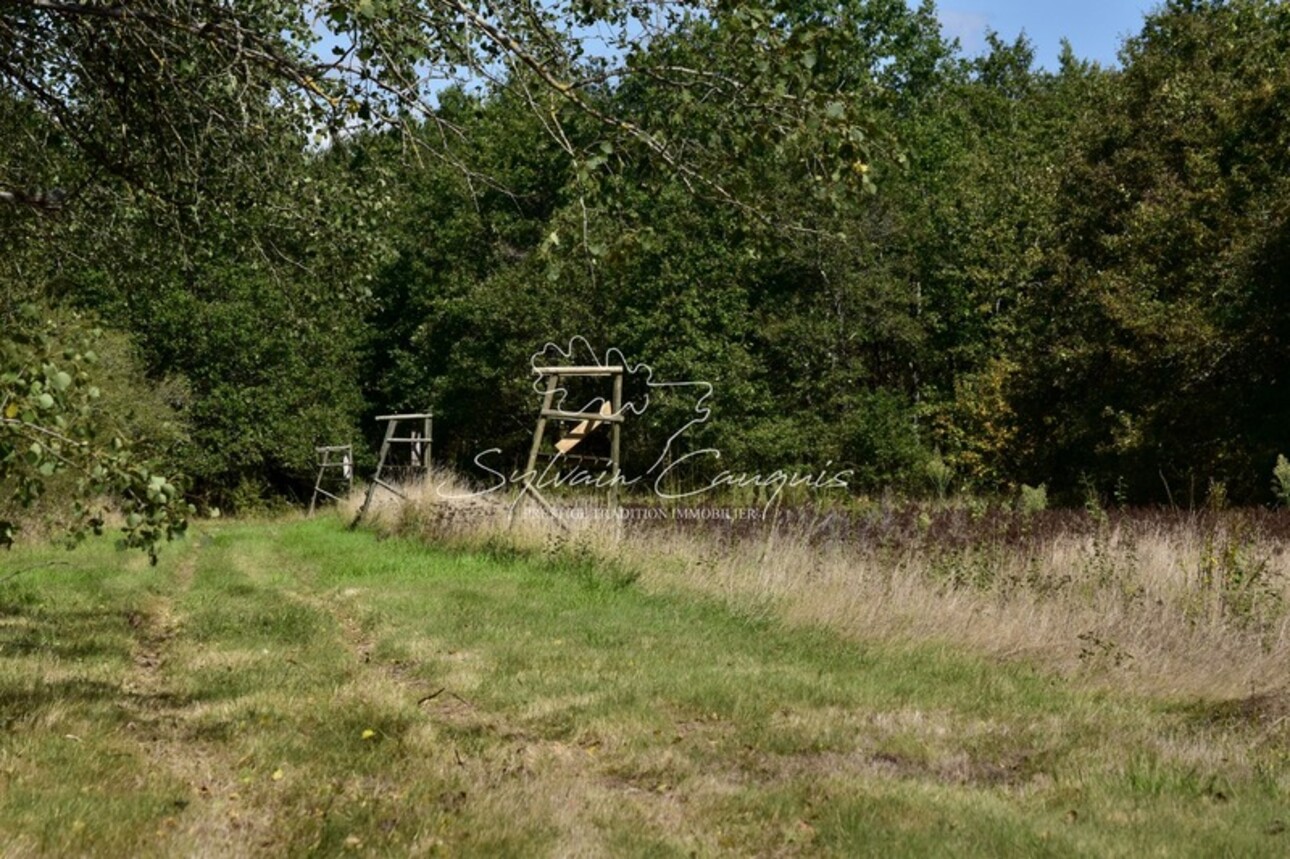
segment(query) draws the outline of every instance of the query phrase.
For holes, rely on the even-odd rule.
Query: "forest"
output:
[[[942,33],[932,1],[846,0],[837,3],[417,2],[52,4],[18,0],[0,6],[0,541],[10,541],[25,511],[74,497],[77,528],[102,523],[91,499],[108,492],[124,510],[129,541],[149,546],[194,510],[242,511],[309,500],[317,445],[355,443],[360,476],[373,467],[378,414],[434,409],[436,460],[470,473],[479,451],[500,447],[503,462],[523,462],[536,411],[529,356],[578,336],[673,379],[710,381],[712,417],[681,440],[683,449],[719,448],[724,469],[849,469],[853,494],[1001,498],[1041,485],[1055,504],[1269,505],[1290,497],[1290,437],[1290,6],[1275,0],[1168,0],[1149,15],[1110,68],[1080,59],[1067,45],[1056,69],[1038,67],[1031,43],[990,34],[985,52],[970,56]],[[624,433],[627,461],[653,458],[692,404],[664,399]]]

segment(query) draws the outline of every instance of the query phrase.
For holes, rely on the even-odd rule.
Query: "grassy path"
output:
[[[330,520],[216,527],[167,552],[159,568],[94,545],[71,555],[19,551],[2,558],[8,568],[62,560],[71,565],[34,570],[0,586],[0,855],[916,855],[1277,856],[1290,851],[1290,765],[1285,721],[1231,707],[1155,702],[1091,693],[1020,665],[1003,666],[939,648],[864,647],[678,595],[654,594],[601,576],[591,565],[458,554],[342,530]]]

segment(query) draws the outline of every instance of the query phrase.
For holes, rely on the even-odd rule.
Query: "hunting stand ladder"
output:
[[[431,459],[433,412],[377,416],[376,421],[385,423],[386,427],[375,473],[368,487],[364,501],[351,527],[356,526],[366,512],[378,487],[382,487],[403,498],[408,498],[398,484],[406,481],[411,477],[428,475]],[[394,445],[405,445],[407,454],[405,463],[396,464],[390,460]],[[396,482],[386,480],[387,473],[398,472],[403,480]],[[398,435],[400,424],[405,426],[406,435]],[[420,429],[415,428],[419,423]]]
[[[610,473],[609,502],[611,507],[617,508],[620,469],[623,386],[623,366],[594,366],[534,367],[534,373],[547,381],[526,467],[522,477],[520,490],[510,508],[510,522],[513,526],[518,509],[527,495],[531,495],[551,518],[565,528],[555,511],[534,483],[538,458],[560,460],[602,468]],[[612,399],[602,402],[599,411],[570,411],[554,408],[556,395],[562,380],[571,378],[612,378]],[[578,450],[579,444],[602,425],[609,424],[611,433],[609,456],[605,457]],[[555,443],[555,453],[542,452],[548,421],[576,424],[573,428]]]
[[[352,445],[316,446],[318,457],[318,472],[309,509],[309,515],[313,514],[320,495],[338,502],[342,499],[336,494],[323,488],[325,481],[339,491],[336,479],[330,480],[329,471],[340,469],[340,474],[338,480],[346,485],[346,495],[353,489],[353,468]]]

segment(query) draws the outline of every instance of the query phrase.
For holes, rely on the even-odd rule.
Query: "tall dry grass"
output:
[[[512,523],[507,510],[515,495],[470,497],[471,489],[448,472],[438,472],[403,499],[381,490],[368,518],[378,529],[451,545],[591,558],[633,574],[647,588],[713,594],[747,612],[763,612],[799,623],[822,625],[859,639],[945,644],[1007,659],[1023,658],[1091,683],[1162,696],[1251,701],[1282,708],[1290,691],[1290,516],[1255,510],[1194,513],[1158,510],[1121,512],[1051,511],[1027,515],[1010,511],[976,512],[956,506],[887,506],[827,513],[797,507],[763,519],[700,517],[637,507],[620,520],[596,503],[558,504],[559,525],[529,501]],[[341,509],[351,519],[362,496]]]

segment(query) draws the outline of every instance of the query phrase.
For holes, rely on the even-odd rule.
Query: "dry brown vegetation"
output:
[[[745,611],[770,612],[804,624],[820,624],[854,638],[943,643],[1006,659],[1024,658],[1083,681],[1166,697],[1248,702],[1254,716],[1276,722],[1290,712],[1290,556],[1290,512],[1258,509],[1186,512],[1173,510],[1057,510],[1032,513],[949,505],[873,505],[870,509],[815,510],[802,507],[765,511],[765,518],[724,518],[729,507],[687,513],[629,508],[620,522],[595,504],[561,505],[559,526],[529,503],[511,526],[505,498],[474,498],[449,474],[439,473],[405,502],[387,495],[374,517],[381,528],[440,542],[595,556],[650,588],[715,594]]]

